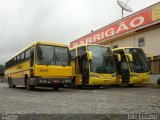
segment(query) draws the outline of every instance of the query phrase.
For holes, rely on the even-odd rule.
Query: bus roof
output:
[[[93,46],[97,45],[98,46],[109,47],[109,46],[102,45],[96,44],[84,44],[80,45],[70,49],[71,50],[84,46]]]
[[[40,44],[49,45],[53,45],[63,47],[69,47],[67,45],[63,44],[56,43],[52,42],[44,41],[36,41],[32,42],[32,43],[28,45],[24,48],[11,57],[12,58],[7,61],[7,62],[12,59],[16,56],[23,52],[24,51],[35,45]]]

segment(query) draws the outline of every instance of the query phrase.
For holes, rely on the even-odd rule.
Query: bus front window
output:
[[[48,45],[37,45],[36,52],[36,62],[37,64],[46,65],[61,65],[65,66],[69,65],[69,51],[67,47],[50,46]]]
[[[126,48],[126,52],[127,54],[131,54],[133,58],[133,62],[130,62],[131,71],[134,72],[140,72],[138,73],[144,72],[148,72],[149,71],[147,65],[147,59],[142,49],[134,48]]]
[[[115,71],[115,66],[113,56],[110,48],[106,47],[93,45],[94,46],[88,46],[88,50],[92,52],[92,60],[90,66],[91,72],[104,73],[114,73]]]

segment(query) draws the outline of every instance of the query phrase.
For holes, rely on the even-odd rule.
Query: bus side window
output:
[[[72,50],[70,50],[70,54],[71,54],[72,61],[75,61],[76,53],[76,49]]]
[[[20,61],[20,55],[18,55],[17,58],[17,63],[21,62]]]
[[[86,46],[81,46],[83,47],[80,47],[76,50],[78,51],[77,54],[78,52],[78,56],[81,55],[82,55],[86,53]]]
[[[18,63],[16,61],[16,57],[14,57],[14,61],[13,64],[14,64]]]
[[[21,61],[25,60],[24,59],[24,53],[25,52],[21,53]]]
[[[28,49],[25,53],[25,59],[30,58],[30,49]]]

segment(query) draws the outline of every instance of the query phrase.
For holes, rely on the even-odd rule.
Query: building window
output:
[[[113,49],[116,48],[118,48],[118,45],[113,45]]]
[[[139,38],[138,41],[138,47],[142,47],[145,46],[145,41],[144,36],[143,38]]]

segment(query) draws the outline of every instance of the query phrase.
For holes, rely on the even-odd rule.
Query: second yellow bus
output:
[[[74,48],[69,50],[71,54],[72,60],[73,74],[73,78],[72,85],[81,86],[94,86],[97,88],[104,85],[115,84],[116,80],[115,62],[114,61],[113,54],[110,48],[111,47],[108,47],[100,45],[89,44],[85,44]]]

